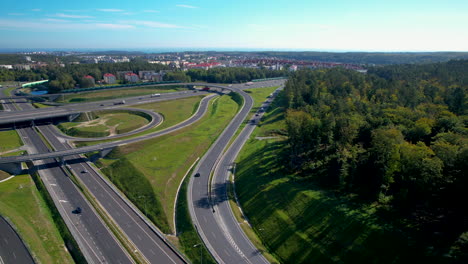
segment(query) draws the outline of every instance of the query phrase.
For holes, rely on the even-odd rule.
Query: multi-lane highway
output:
[[[246,237],[236,221],[225,198],[225,188],[227,173],[230,165],[253,129],[255,124],[261,116],[254,116],[253,121],[248,124],[224,155],[223,152],[239,126],[246,118],[253,104],[252,98],[240,89],[262,87],[261,82],[250,86],[234,85],[229,87],[213,85],[208,86],[231,90],[240,93],[244,99],[244,105],[236,116],[212,146],[194,170],[202,176],[190,179],[189,198],[189,207],[192,219],[205,243],[216,260],[221,263],[268,263]],[[153,263],[183,263],[184,261],[170,246],[152,224],[145,221],[131,203],[127,201],[116,191],[114,186],[96,172],[87,162],[69,162],[69,167],[96,199],[148,262]],[[37,151],[44,154],[31,155],[24,159],[24,157],[0,158],[0,162],[16,162],[24,160],[33,160],[63,156],[68,156],[65,161],[75,160],[80,157],[73,155],[90,151],[108,148],[139,141],[169,133],[193,123],[202,117],[212,96],[202,99],[198,112],[189,119],[168,129],[154,133],[130,139],[96,145],[77,149],[73,149],[67,144],[57,139],[58,135],[56,130],[49,125],[42,126],[38,128],[55,150],[49,150],[35,141],[40,141],[44,144],[32,128],[24,128],[19,131],[25,141],[33,141]],[[52,169],[64,170],[53,160],[46,160],[42,162],[47,169],[43,170],[41,176],[48,187],[49,192],[55,192],[51,186],[58,187],[60,195],[66,196],[76,188],[73,184],[69,186],[62,182],[59,184],[54,182],[60,173]],[[69,105],[62,107],[57,107],[53,110],[64,108],[67,113],[89,111],[93,109],[114,108],[114,99],[103,102]],[[193,92],[182,92],[180,93],[166,94],[167,98],[157,98],[158,101],[194,96]],[[30,112],[24,111],[23,116],[33,117],[46,115],[52,109],[36,110]],[[150,97],[135,97],[125,100],[130,104],[142,103],[155,100]],[[121,256],[111,260],[112,263],[127,263],[131,259],[124,253],[125,257]],[[283,84],[285,81],[268,81],[264,87]],[[73,202],[72,209],[78,203],[88,204],[76,197],[71,197]],[[72,227],[72,232],[75,237],[84,236],[77,229]],[[83,212],[94,212],[92,208],[84,205]],[[216,169],[212,184],[210,184],[210,174]],[[108,250],[104,250],[102,258],[107,258]],[[68,201],[64,202],[59,204],[62,208]],[[54,176],[48,180],[48,173]],[[188,85],[207,85],[191,83]],[[78,217],[86,216],[81,213]],[[88,250],[83,251],[89,255]],[[105,249],[104,245],[99,246]]]
[[[83,254],[89,263],[133,263],[132,259],[110,231],[95,211],[68,176],[65,170],[53,159],[46,159],[40,161],[35,164],[38,168],[38,172],[55,205],[78,244]],[[28,152],[35,153],[46,153],[51,151],[34,128],[30,127],[17,129],[18,133],[25,144],[28,148]],[[4,105],[11,111],[15,110],[15,105]],[[82,212],[78,214],[73,212],[77,207],[81,208]],[[27,104],[22,104],[22,107],[32,107]]]
[[[235,157],[238,151],[237,149],[231,150],[234,147],[240,148],[248,136],[249,132],[242,132],[230,150],[230,154],[223,157],[223,152],[238,128],[248,115],[253,105],[253,100],[248,94],[238,89],[234,88],[244,99],[244,104],[242,108],[201,160],[194,170],[193,176],[199,172],[199,177],[190,177],[188,201],[189,203],[189,208],[193,223],[197,226],[197,230],[210,252],[219,263],[269,263],[250,242],[239,227],[237,222],[233,217],[226,198],[226,185],[227,181],[224,177],[216,175],[216,170],[213,176],[213,182],[210,177],[215,167],[220,160],[224,163]],[[249,122],[247,126],[252,127],[253,123]],[[260,117],[254,118],[255,122]]]

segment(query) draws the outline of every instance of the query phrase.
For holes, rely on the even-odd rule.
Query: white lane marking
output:
[[[57,184],[51,183],[53,184],[48,184],[51,186],[57,186]]]
[[[59,200],[59,202],[63,203],[67,203],[69,201],[65,200]]]
[[[5,264],[1,256],[0,257],[0,264]]]

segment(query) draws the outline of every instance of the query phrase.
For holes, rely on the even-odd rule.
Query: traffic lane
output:
[[[249,118],[248,124],[242,131],[221,159],[218,166],[215,170],[212,188],[216,188],[212,192],[216,211],[219,211],[219,219],[222,224],[226,226],[234,241],[241,251],[244,252],[250,263],[260,263],[264,264],[268,262],[261,253],[251,242],[240,227],[233,213],[230,205],[227,201],[227,191],[226,187],[229,180],[229,175],[231,172],[233,163],[238,154],[249,137],[256,127],[256,125],[265,113],[265,111],[260,111],[260,110]],[[267,109],[273,100],[275,97],[269,98],[261,105]],[[282,87],[276,89],[274,95],[279,91]]]
[[[242,91],[238,91],[244,98],[244,106],[223,132],[198,165],[195,171],[200,173],[200,177],[192,178],[190,186],[191,191],[190,196],[191,214],[195,221],[194,222],[199,226],[198,231],[203,236],[207,238],[203,240],[213,254],[221,257],[225,257],[231,260],[242,261],[243,257],[242,252],[238,252],[235,244],[231,243],[228,232],[220,232],[224,227],[218,225],[213,213],[207,215],[207,208],[199,205],[205,203],[211,204],[210,198],[207,192],[210,172],[211,172],[215,163],[241,123],[242,123],[252,107],[253,103],[252,98]],[[199,222],[202,218],[205,222]],[[214,235],[218,232],[218,236]]]
[[[68,165],[77,177],[79,177],[86,187],[106,211],[125,233],[150,263],[185,263],[178,255],[173,252],[171,248],[163,242],[161,238],[148,227],[141,219],[101,178],[88,163],[84,161],[76,163],[77,160],[83,160],[78,156],[73,156],[65,159],[65,161],[69,161]],[[50,126],[42,126],[41,130],[46,138],[50,139],[54,148],[61,150],[66,149],[67,145],[57,140],[53,133]]]
[[[166,129],[145,135],[129,139],[123,140],[119,140],[107,143],[98,144],[90,146],[83,147],[60,151],[57,151],[49,153],[45,152],[40,154],[33,154],[26,156],[18,156],[4,157],[0,158],[0,162],[15,162],[33,160],[41,159],[60,156],[64,156],[84,153],[104,149],[112,148],[120,145],[132,143],[168,134],[173,132],[177,130],[188,126],[201,119],[207,110],[209,101],[215,96],[208,96],[203,98],[200,104],[198,111],[188,119],[184,121]]]
[[[47,118],[51,116],[64,115],[80,112],[86,112],[100,110],[105,110],[121,108],[123,105],[115,105],[115,99],[98,102],[86,103],[52,107],[36,109],[38,108],[30,108],[26,110],[10,112],[4,115],[0,116],[0,124],[23,121],[23,120],[27,121],[33,119]],[[207,94],[207,92],[200,91],[195,93],[191,92],[183,93],[182,91],[175,94],[168,94],[165,96],[142,99],[136,98],[126,98],[126,105],[134,105],[158,102],[184,98]],[[20,99],[23,101],[26,99]]]
[[[35,263],[31,256],[29,252],[19,236],[15,231],[4,218],[0,215],[0,264],[17,263]]]
[[[106,261],[110,263],[134,263],[110,232],[94,210],[85,199],[72,181],[68,177],[61,167],[52,159],[48,159],[44,161],[46,167],[43,172],[51,176],[56,186],[59,192],[63,195],[63,199],[56,204],[57,207],[62,207],[68,217],[76,228],[84,245],[88,246],[87,252],[99,262]],[[37,133],[31,129],[27,134],[35,145],[38,151],[43,152],[47,152],[47,147]],[[71,212],[79,206],[82,210],[82,214],[74,214]]]

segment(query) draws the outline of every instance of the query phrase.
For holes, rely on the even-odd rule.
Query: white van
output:
[[[156,94],[152,94],[151,97],[159,97],[162,95],[158,93]]]

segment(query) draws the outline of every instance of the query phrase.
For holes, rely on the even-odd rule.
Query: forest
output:
[[[466,190],[468,186],[468,60],[455,60],[444,63],[413,65],[395,65],[370,68],[368,74],[337,68],[326,70],[302,70],[292,74],[285,87],[283,102],[285,108],[288,145],[285,155],[289,172],[295,177],[310,181],[335,191],[339,195],[357,195],[362,202],[376,203],[412,228],[426,234],[428,239],[433,239],[440,248],[455,246],[459,250],[455,253],[467,259],[468,245],[468,206],[466,202]]]

